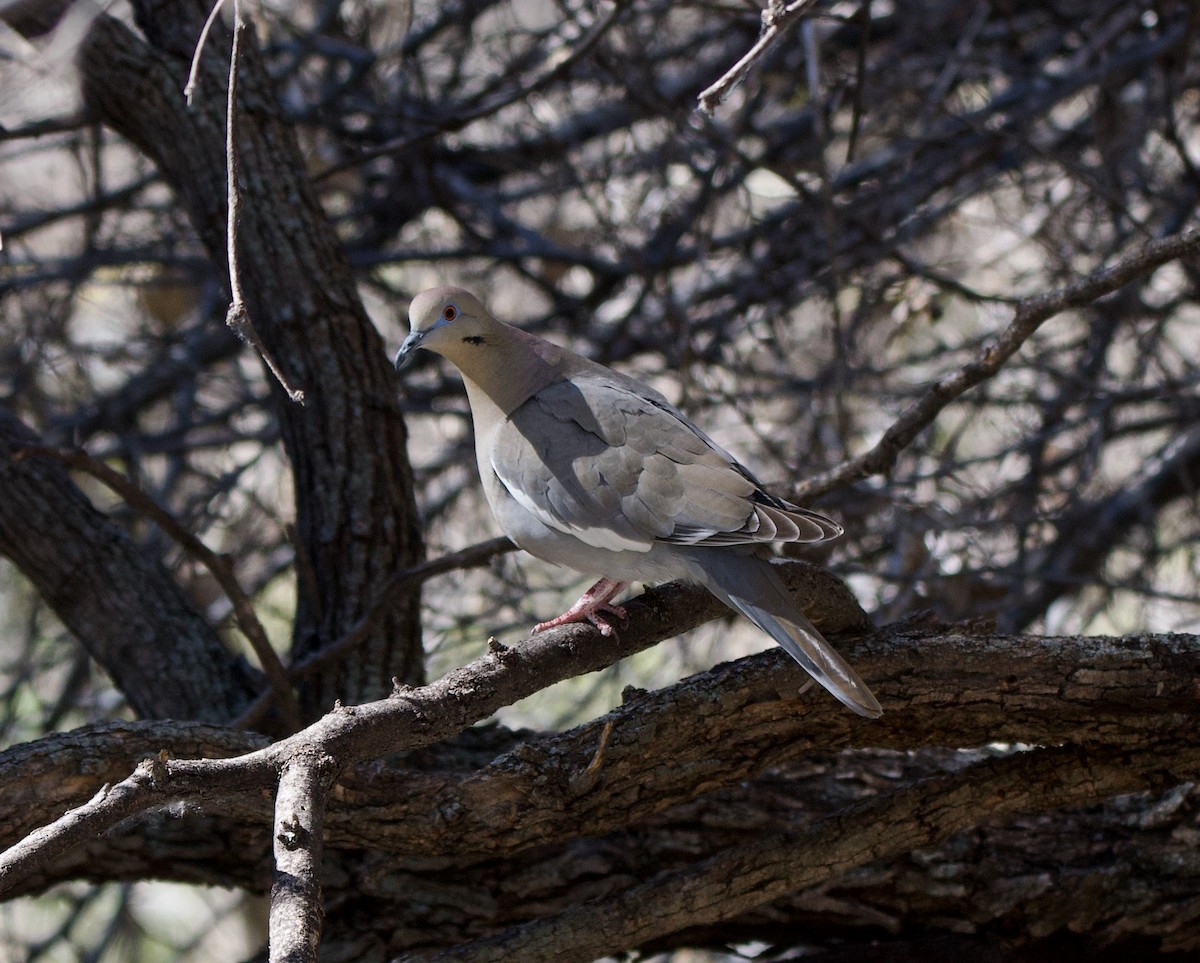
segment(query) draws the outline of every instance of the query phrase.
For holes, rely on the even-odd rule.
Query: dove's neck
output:
[[[489,421],[488,416],[506,417],[540,389],[564,377],[563,361],[568,353],[557,346],[514,328],[499,324],[481,344],[464,346],[453,360],[463,376],[472,410],[477,423]]]

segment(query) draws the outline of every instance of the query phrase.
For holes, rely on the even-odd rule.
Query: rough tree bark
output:
[[[165,568],[145,555],[131,538],[91,504],[60,463],[28,454],[42,439],[8,412],[0,411],[0,551],[20,568],[93,658],[109,672],[139,715],[148,718],[180,717],[215,722],[225,722],[243,712],[260,683],[245,664],[231,656],[208,621],[190,604]]]
[[[1190,790],[1168,791],[1194,774],[1200,751],[1180,721],[1197,711],[1200,639],[1186,635],[1099,641],[958,634],[941,626],[873,633],[845,646],[890,709],[880,723],[864,723],[801,686],[802,675],[775,651],[733,663],[656,693],[630,692],[625,707],[569,733],[532,740],[510,733],[453,752],[440,741],[504,700],[637,649],[695,618],[695,593],[667,588],[631,603],[631,626],[616,645],[589,628],[568,627],[535,645],[490,653],[439,683],[331,717],[284,744],[197,726],[124,726],[60,737],[7,754],[2,783],[25,791],[0,800],[12,843],[31,825],[21,809],[43,794],[59,806],[83,803],[100,783],[167,739],[188,753],[229,757],[229,763],[166,762],[106,823],[174,801],[191,802],[184,838],[215,840],[187,855],[171,845],[180,825],[124,821],[108,838],[94,838],[103,821],[79,828],[87,841],[23,879],[7,856],[0,866],[0,886],[37,887],[57,878],[142,878],[152,865],[187,880],[233,879],[260,891],[269,884],[270,785],[296,758],[371,759],[383,748],[435,747],[389,769],[373,763],[345,774],[331,795],[324,843],[354,858],[324,878],[331,897],[328,927],[336,942],[366,940],[381,954],[468,942],[458,953],[469,959],[587,959],[621,947],[676,944],[681,929],[700,941],[778,930],[787,906],[807,920],[840,909],[865,940],[884,924],[908,932],[952,910],[981,930],[1002,930],[1014,905],[1040,923],[1092,912],[1107,919],[1096,939],[1155,938],[1177,948],[1195,948],[1197,934],[1181,894],[1194,886],[1200,867],[1185,865],[1122,909],[1115,880],[1132,879],[1147,862],[1178,859],[1196,825]],[[981,891],[946,892],[936,886],[918,909],[903,909],[919,871],[947,873],[965,844],[974,846],[973,860],[953,871],[962,879],[1006,861],[1020,827],[996,822],[1014,814],[1034,815],[1040,876],[1019,861]],[[1091,879],[1097,872],[1113,884],[1099,890],[1070,888],[1048,903],[1048,880]],[[1158,806],[1115,802],[1098,811],[1086,808],[1130,791],[1163,796]],[[947,752],[939,746],[981,746],[1001,740],[1046,748]],[[105,760],[92,779],[62,780],[84,760]],[[971,844],[948,837],[978,826]],[[216,842],[232,833],[240,850]]]
[[[308,399],[303,405],[291,403],[272,378],[275,405],[293,472],[296,511],[295,544],[299,586],[292,650],[299,659],[341,639],[366,615],[389,576],[418,562],[423,552],[406,453],[406,431],[396,401],[396,382],[381,341],[362,307],[348,263],[305,178],[305,168],[292,131],[280,119],[271,86],[251,42],[245,46],[237,150],[240,158],[242,209],[238,258],[250,319],[272,358]],[[196,106],[189,111],[181,96],[206,10],[204,4],[141,2],[134,7],[148,43],[108,17],[98,17],[78,55],[86,107],[152,157],[179,196],[215,264],[226,263],[224,113],[229,33],[218,26],[202,56]],[[366,640],[328,671],[311,676],[301,688],[301,703],[309,720],[332,707],[335,700],[364,701],[386,694],[393,678],[413,684],[424,679],[417,594],[401,594]]]

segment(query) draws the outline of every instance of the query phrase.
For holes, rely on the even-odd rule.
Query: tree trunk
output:
[[[378,334],[366,316],[342,249],[306,182],[304,164],[291,129],[281,121],[253,43],[245,43],[242,52],[237,145],[242,212],[239,230],[238,267],[253,328],[290,384],[305,392],[304,404],[293,403],[268,374],[295,485],[297,594],[292,654],[298,660],[340,640],[365,617],[389,577],[421,560],[423,549],[406,450],[407,435],[396,400],[397,383]],[[87,108],[153,158],[180,197],[214,263],[227,268],[224,143],[229,34],[218,26],[206,43],[194,108],[189,111],[181,95],[206,8],[190,0],[183,3],[138,3],[138,20],[153,48],[106,16],[96,20],[78,57]],[[338,699],[360,703],[390,692],[393,678],[412,684],[424,680],[418,592],[399,596],[364,642],[305,683],[300,696],[306,719],[316,718]]]

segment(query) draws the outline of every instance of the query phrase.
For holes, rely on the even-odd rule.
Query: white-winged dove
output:
[[[771,567],[769,542],[817,542],[841,535],[841,527],[824,516],[789,503],[765,491],[757,479],[655,390],[615,371],[495,319],[471,293],[455,287],[439,287],[417,294],[410,307],[411,330],[395,357],[399,368],[416,348],[426,348],[450,360],[462,373],[474,421],[477,459],[486,498],[501,528],[518,546],[539,558],[602,578],[563,615],[535,627],[535,632],[571,621],[591,621],[606,635],[612,631],[603,613],[625,614],[612,600],[631,582],[659,582],[680,579],[700,584],[766,632],[824,687],[853,711],[873,719],[883,709],[865,684],[806,618]]]

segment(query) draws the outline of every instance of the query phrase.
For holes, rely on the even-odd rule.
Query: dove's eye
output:
[[[442,314],[443,320],[449,322],[455,320],[458,315],[458,309],[452,304],[448,304],[444,306]]]

